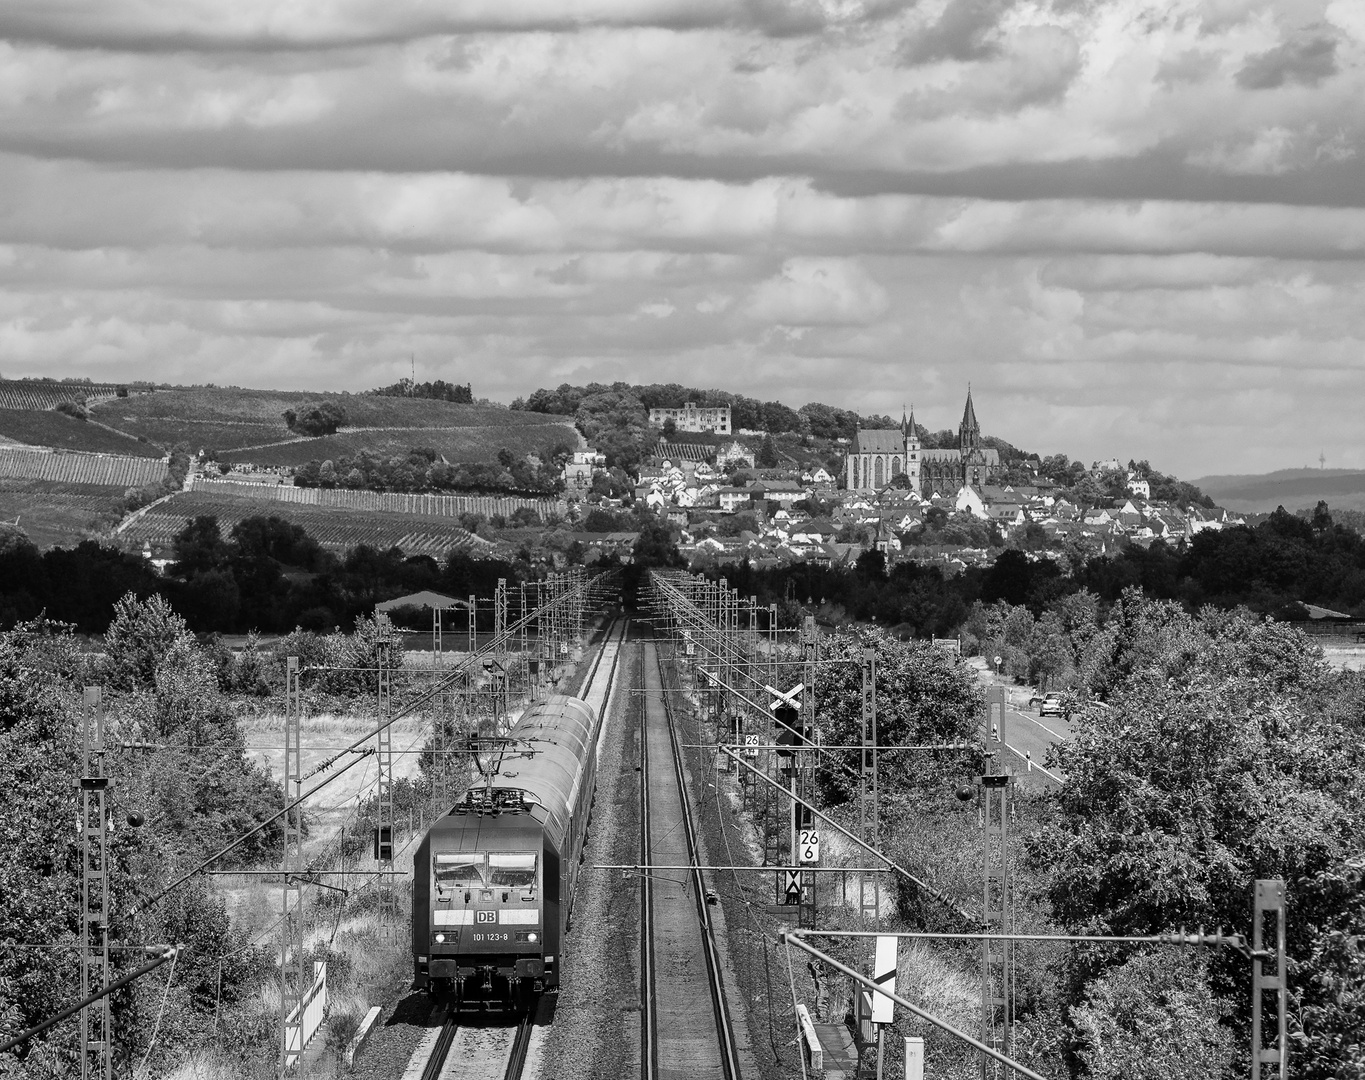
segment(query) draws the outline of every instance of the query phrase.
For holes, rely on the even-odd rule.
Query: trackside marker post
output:
[[[905,1080],[924,1080],[925,1051],[923,1037],[904,1037]]]
[[[883,1069],[885,1028],[894,1021],[894,999],[887,995],[895,993],[898,962],[898,938],[893,935],[881,935],[876,938],[873,971],[873,978],[876,988],[871,996],[871,1018],[876,1027],[877,1051],[877,1078],[881,1080]]]

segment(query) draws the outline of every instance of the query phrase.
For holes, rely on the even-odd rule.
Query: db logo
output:
[[[497,919],[497,915],[496,911],[490,910],[486,911],[480,910],[475,913],[475,919],[476,923],[496,923]]]

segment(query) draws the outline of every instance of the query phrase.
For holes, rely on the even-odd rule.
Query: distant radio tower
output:
[[[1320,469],[1325,469],[1325,452],[1320,452],[1319,460],[1320,462]]]

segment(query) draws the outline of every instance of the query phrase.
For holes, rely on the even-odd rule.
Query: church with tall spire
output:
[[[904,473],[910,489],[925,498],[935,495],[952,495],[966,485],[979,490],[997,479],[1000,467],[998,450],[981,446],[981,434],[969,385],[956,448],[923,448],[915,425],[913,409],[903,415],[900,430],[858,430],[846,460],[845,486],[850,490],[875,492],[885,487],[898,475]]]

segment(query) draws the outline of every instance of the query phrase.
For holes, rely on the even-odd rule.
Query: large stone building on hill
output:
[[[969,388],[962,421],[958,428],[958,448],[922,448],[912,415],[903,418],[900,429],[882,430],[858,430],[846,460],[845,486],[850,490],[873,491],[883,489],[900,472],[906,475],[910,489],[926,498],[934,494],[950,495],[967,486],[979,491],[996,480],[1000,470],[999,454],[995,449],[982,447],[980,430]]]

